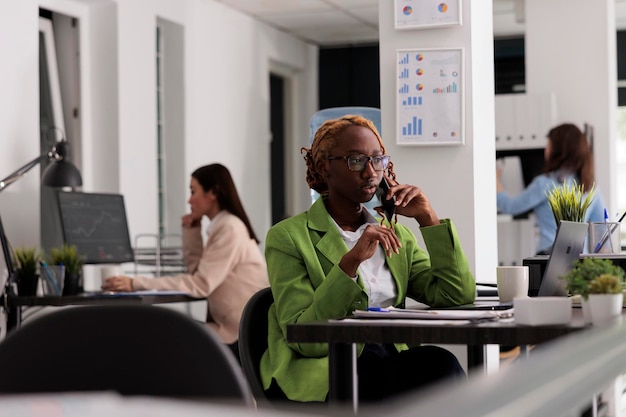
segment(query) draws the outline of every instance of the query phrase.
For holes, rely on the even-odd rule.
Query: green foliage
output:
[[[618,266],[614,265],[610,259],[594,258],[588,257],[576,261],[573,269],[561,278],[565,280],[568,291],[573,295],[576,294],[580,295],[586,300],[590,292],[590,283],[597,278],[604,275],[611,275],[617,278],[621,289],[623,286],[625,273],[623,269]],[[596,288],[600,288],[600,284],[596,284]]]
[[[585,214],[592,201],[595,191],[595,183],[589,192],[585,195],[583,187],[574,180],[572,184],[567,184],[566,180],[560,185],[556,185],[549,191],[545,193],[547,197],[555,219],[557,224],[562,220],[569,221],[584,222]]]
[[[40,257],[38,251],[33,247],[20,247],[13,250],[18,265],[16,266],[22,275],[27,276],[32,276],[36,275],[37,271],[38,264]]]
[[[589,294],[618,294],[622,293],[624,287],[622,280],[618,277],[614,275],[607,274],[603,274],[590,281],[589,286]]]
[[[68,245],[64,244],[61,248],[51,248],[50,254],[51,264],[56,265],[64,264],[66,273],[70,275],[75,275],[79,274],[84,263],[83,259],[78,255],[76,245]]]

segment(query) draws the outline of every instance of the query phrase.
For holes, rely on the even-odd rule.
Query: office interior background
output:
[[[425,190],[441,217],[453,217],[476,276],[483,282],[494,281],[498,253],[495,199],[495,137],[494,94],[545,94],[550,87],[540,83],[538,68],[569,64],[568,60],[553,55],[553,62],[536,62],[547,58],[536,51],[551,27],[554,42],[545,42],[546,55],[559,48],[571,56],[571,49],[549,45],[563,39],[581,41],[573,26],[587,31],[577,70],[545,75],[546,84],[565,76],[568,86],[555,86],[557,110],[551,120],[591,124],[595,131],[597,180],[611,213],[626,210],[626,193],[617,186],[625,175],[626,151],[624,144],[626,117],[617,109],[618,65],[626,56],[620,53],[626,1],[599,1],[590,13],[585,1],[499,0],[488,2],[464,1],[462,26],[404,31],[394,30],[392,2],[331,0],[304,2],[278,2],[195,0],[6,0],[0,18],[0,36],[9,41],[0,43],[0,124],[4,136],[0,164],[7,174],[44,151],[59,135],[59,125],[73,148],[72,160],[82,170],[85,192],[121,193],[125,198],[131,240],[140,234],[178,233],[181,214],[187,211],[188,175],[198,166],[218,161],[230,168],[256,232],[261,238],[275,221],[306,209],[311,202],[299,148],[309,144],[309,118],[320,108],[351,105],[380,107],[383,115],[382,133],[401,181],[415,183]],[[396,143],[394,59],[396,49],[461,47],[465,49],[465,139],[460,147],[403,147]],[[49,191],[42,188],[36,175],[28,175],[0,194],[0,213],[13,246],[48,246],[57,236],[55,206]],[[87,266],[85,287],[97,287],[97,275]],[[620,65],[619,78],[626,78],[626,68]],[[589,72],[583,83],[577,71]],[[572,91],[574,101],[563,90]]]

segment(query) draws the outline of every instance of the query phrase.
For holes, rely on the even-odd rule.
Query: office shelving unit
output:
[[[134,263],[135,267],[135,275],[139,274],[141,267],[141,273],[151,272],[156,277],[166,274],[180,273],[186,270],[183,258],[182,241],[181,235],[171,234],[164,235],[152,234],[140,234],[135,237],[134,245],[135,259]]]

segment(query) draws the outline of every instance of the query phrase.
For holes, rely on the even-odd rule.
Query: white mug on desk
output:
[[[101,276],[101,281],[103,285],[105,281],[109,277],[122,275],[122,271],[120,266],[118,265],[105,265],[107,266],[103,266],[100,268]]]
[[[529,270],[528,266],[497,266],[497,285],[499,300],[502,302],[512,302],[515,297],[525,297],[528,295],[529,281]]]

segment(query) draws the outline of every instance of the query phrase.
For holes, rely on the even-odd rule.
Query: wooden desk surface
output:
[[[151,293],[145,294],[138,293],[133,295],[127,294],[122,295],[101,293],[103,294],[85,293],[86,294],[55,296],[7,296],[6,303],[8,307],[30,306],[59,306],[82,305],[105,305],[125,303],[133,303],[156,304],[182,302],[201,301],[207,299],[203,298],[197,298],[184,294],[172,294],[168,293],[160,294]]]
[[[467,345],[468,355],[468,366],[475,370],[483,361],[484,345],[494,344],[505,345],[531,345],[546,342],[591,327],[583,322],[581,309],[574,309],[572,322],[565,325],[535,326],[520,325],[508,320],[457,325],[426,323],[420,321],[403,319],[369,319],[324,321],[287,325],[287,342],[306,343],[329,343],[329,400],[331,404],[352,404],[356,411],[357,376],[355,367],[357,350],[349,348],[355,343],[394,343],[401,342],[410,344],[425,343]]]
[[[519,345],[535,344],[548,341],[588,327],[584,323],[582,319],[580,309],[574,309],[574,317],[572,323],[565,325],[535,326],[520,325],[510,321],[487,322],[461,325],[425,324],[409,320],[380,320],[372,319],[325,321],[288,325],[286,338],[288,342],[306,343],[311,342],[352,343],[391,343],[395,342],[414,343],[428,343],[482,345],[488,344]]]

